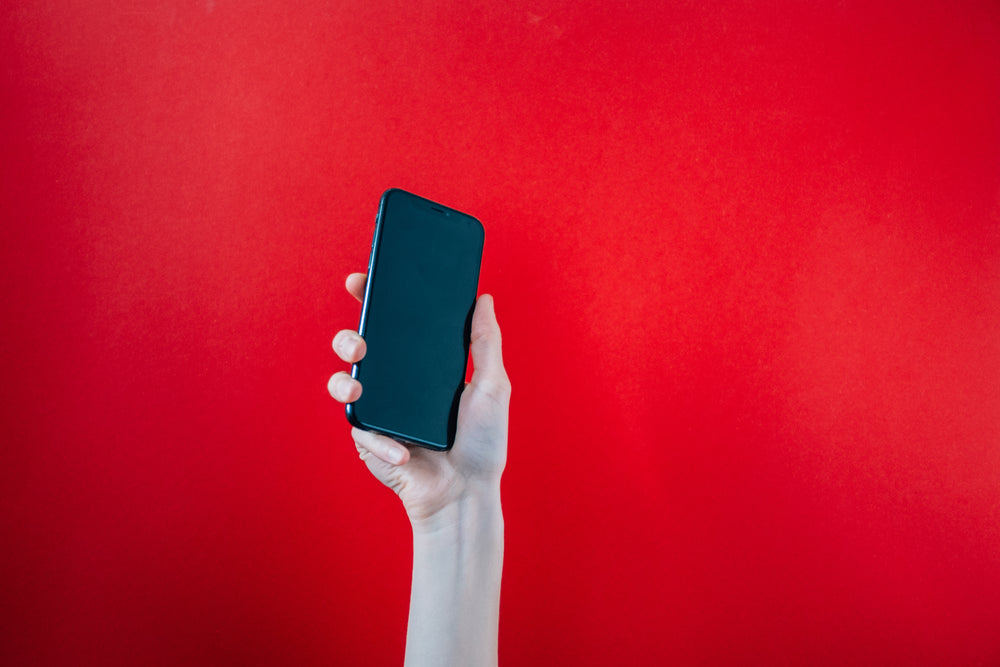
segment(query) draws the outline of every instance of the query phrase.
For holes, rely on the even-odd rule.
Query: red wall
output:
[[[0,7],[0,291],[3,331],[0,347],[0,661],[4,664],[398,664],[403,654],[411,540],[402,510],[357,459],[341,409],[326,393],[325,381],[340,365],[328,345],[335,331],[357,323],[358,307],[341,289],[345,273],[364,268],[379,193],[396,185],[471,212],[488,228],[481,289],[495,294],[514,391],[509,465],[504,480],[507,541],[500,656],[509,665],[778,664],[1000,664],[1000,7],[992,2],[691,3],[265,2],[34,3],[17,0]]]

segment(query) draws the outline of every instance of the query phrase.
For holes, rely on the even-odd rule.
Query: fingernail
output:
[[[395,464],[400,464],[403,459],[403,454],[399,449],[393,448],[388,449],[388,455],[391,462]]]

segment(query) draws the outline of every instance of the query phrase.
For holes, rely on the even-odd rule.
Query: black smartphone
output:
[[[368,275],[358,331],[367,343],[366,357],[352,367],[352,376],[362,384],[362,397],[346,406],[347,418],[356,427],[382,433],[404,442],[444,451],[454,444],[459,400],[464,387],[469,350],[471,318],[475,305],[485,232],[477,218],[398,189],[390,189],[381,196],[369,260]]]

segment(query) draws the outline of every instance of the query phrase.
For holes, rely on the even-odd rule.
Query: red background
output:
[[[364,268],[379,194],[400,186],[479,216],[488,230],[481,289],[495,294],[514,391],[509,462],[503,488],[507,533],[500,647],[506,664],[1000,664],[1000,6],[993,2],[822,3],[393,2],[7,2],[0,11],[0,162],[2,341],[0,484],[0,662],[7,664],[399,664],[404,647],[411,539],[403,512],[358,462],[341,409],[326,393],[326,378],[341,367],[328,345],[336,330],[356,325],[359,308],[341,288],[346,273]]]

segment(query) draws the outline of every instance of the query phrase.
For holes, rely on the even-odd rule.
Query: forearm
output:
[[[473,667],[496,664],[500,589],[503,554],[503,521],[498,483],[472,492],[428,521],[414,524],[413,574],[405,660],[407,667],[466,665]]]

